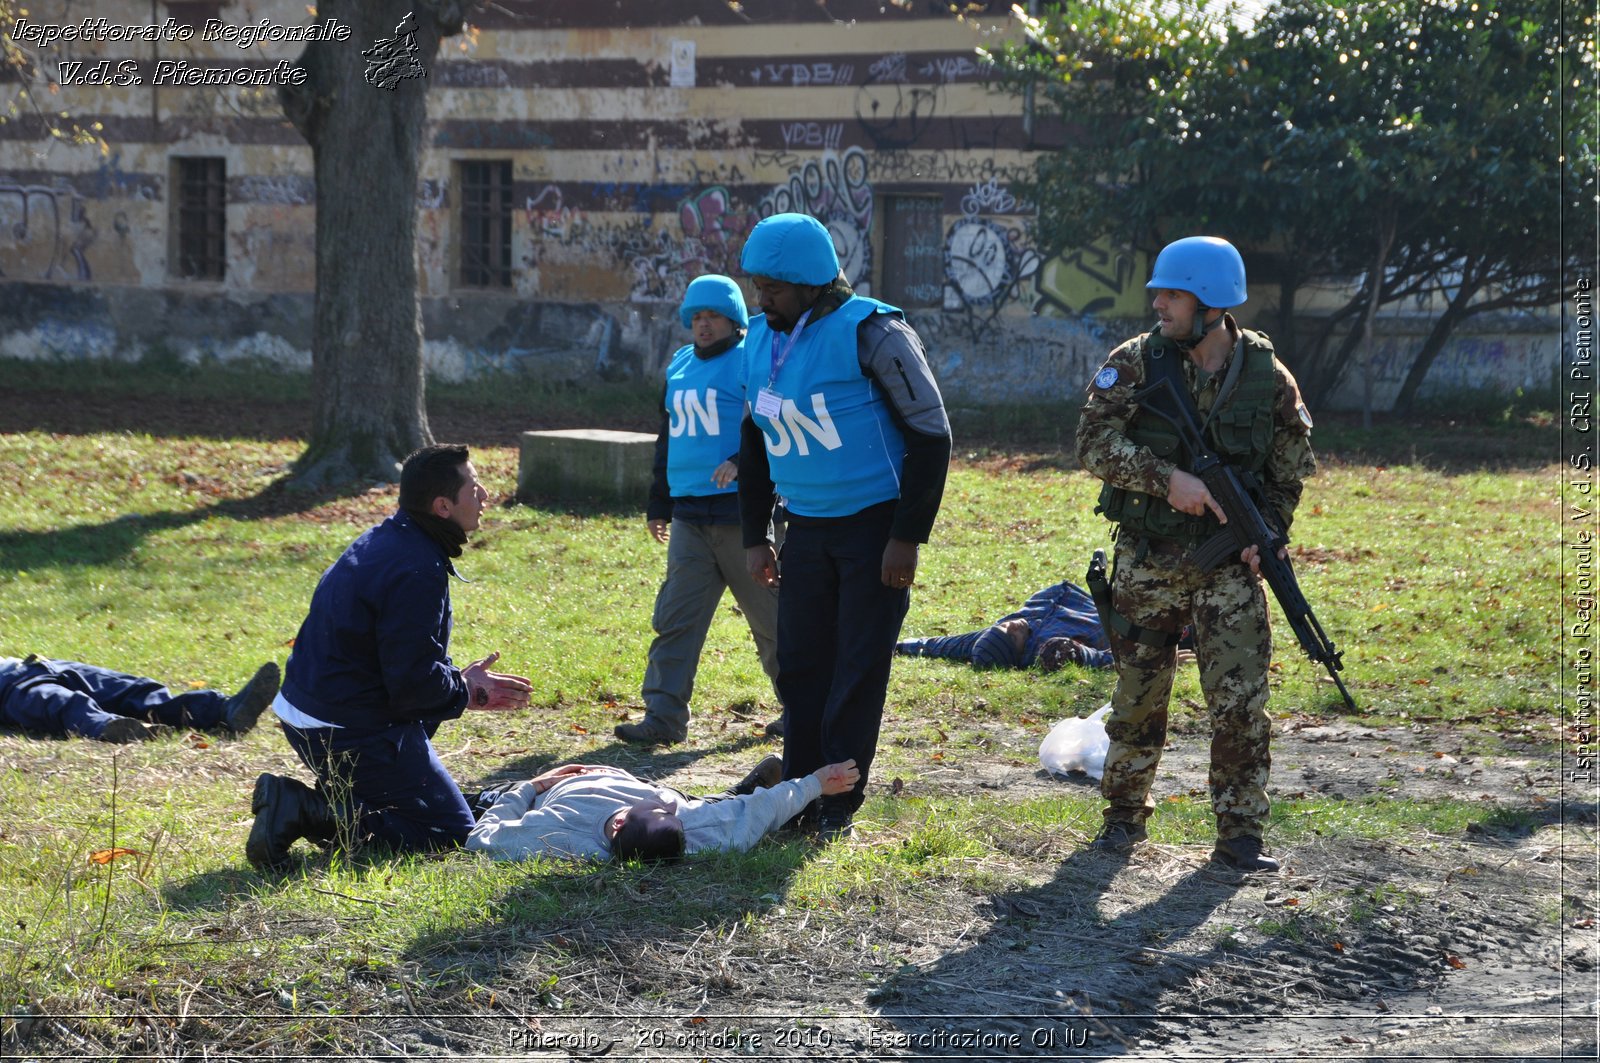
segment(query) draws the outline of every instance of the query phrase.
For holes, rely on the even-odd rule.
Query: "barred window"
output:
[[[226,266],[226,163],[220,156],[172,159],[172,255],[173,271],[179,278],[218,281],[224,279]]]
[[[459,161],[458,166],[458,186],[460,190],[460,259],[458,280],[460,285],[490,288],[511,288],[511,242],[513,218],[512,193],[512,162],[498,161]]]

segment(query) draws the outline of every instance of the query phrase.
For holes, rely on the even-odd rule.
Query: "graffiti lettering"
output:
[[[751,80],[756,84],[795,86],[818,85],[848,85],[854,82],[855,68],[853,64],[819,61],[805,64],[760,63],[751,72]]]
[[[963,56],[942,57],[931,60],[921,66],[918,70],[924,78],[945,82],[953,82],[960,78],[976,78],[981,76],[983,71],[971,57]]]
[[[781,124],[781,132],[786,147],[819,148],[836,149],[842,141],[844,128],[842,123],[795,122]]]
[[[1148,276],[1147,272],[1139,269],[1138,256],[1130,251],[1097,244],[1058,256],[1043,264],[1036,282],[1037,299],[1032,309],[1041,316],[1070,317],[1086,315],[1138,317],[1146,310],[1145,292],[1134,281],[1137,276]]]
[[[968,216],[974,216],[980,213],[997,213],[1004,214],[1015,213],[1017,206],[1017,199],[999,185],[998,179],[992,178],[986,182],[973,186],[964,196],[961,203],[963,213]]]
[[[963,153],[944,152],[880,151],[873,156],[875,178],[880,181],[943,181],[951,183],[985,181],[997,178],[1009,179],[1012,175],[991,157],[976,157]]]
[[[685,200],[679,206],[679,215],[686,245],[682,259],[686,270],[692,270],[691,276],[706,273],[735,273],[744,238],[757,220],[753,211],[737,211],[733,205],[731,195],[725,187],[715,186]]]
[[[869,80],[879,83],[907,82],[907,58],[905,53],[892,53],[873,62],[869,69]]]
[[[510,78],[504,68],[479,61],[438,63],[433,70],[441,87],[492,88],[510,86]]]
[[[291,174],[259,174],[240,177],[232,189],[233,198],[239,202],[280,205],[309,205],[315,202],[315,181],[307,176]]]
[[[52,280],[66,277],[64,258],[72,259],[72,279],[86,281],[91,279],[91,271],[84,253],[94,240],[95,231],[87,218],[83,202],[72,189],[0,182],[0,264],[0,277]]]

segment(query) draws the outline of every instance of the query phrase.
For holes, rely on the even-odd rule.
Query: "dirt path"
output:
[[[1124,862],[1088,854],[1078,838],[1041,838],[1023,832],[1004,849],[1034,884],[986,897],[955,893],[930,911],[880,910],[818,944],[807,929],[770,912],[745,947],[717,957],[715,970],[765,969],[728,999],[747,1038],[800,1025],[828,1042],[807,1058],[1102,1058],[1211,1060],[1423,1058],[1529,1060],[1596,1057],[1595,806],[1565,795],[1548,750],[1502,743],[1494,756],[1468,752],[1487,745],[1463,731],[1291,721],[1274,738],[1274,797],[1482,799],[1507,813],[1460,838],[1423,834],[1395,839],[1312,838],[1284,849],[1281,875],[1252,877],[1229,874],[1208,863],[1205,847],[1145,846]],[[907,782],[910,792],[986,792],[1015,799],[1096,786],[1087,776],[1052,777],[1024,754],[1038,737],[1004,734],[994,757],[959,757]],[[1172,735],[1157,787],[1164,793],[1205,793],[1208,737],[1197,731]],[[717,981],[692,955],[673,955],[688,994]],[[617,1033],[625,1049],[627,1030],[668,1021],[647,1011]],[[765,949],[787,952],[789,967],[760,968]]]
[[[1506,752],[1487,755],[1466,752],[1475,745],[1465,734],[1421,727],[1367,727],[1343,722],[1325,723],[1291,721],[1274,726],[1272,792],[1275,797],[1327,796],[1351,799],[1376,794],[1417,798],[1471,798],[1517,806],[1534,806],[1561,798],[1560,775],[1549,751],[1530,745],[1503,742]],[[960,757],[924,777],[941,788],[1003,790],[1029,796],[1046,794],[1064,785],[1096,786],[1095,780],[1079,774],[1054,779],[1025,754],[1038,746],[1038,737],[1018,732],[1004,736],[1003,746],[1017,755],[1002,758]],[[1175,726],[1163,757],[1157,787],[1168,794],[1205,789],[1209,762],[1209,734],[1203,728],[1178,731]]]

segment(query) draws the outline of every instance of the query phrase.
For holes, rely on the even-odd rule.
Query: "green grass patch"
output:
[[[352,1044],[347,1017],[411,1007],[482,1008],[508,979],[555,1008],[589,967],[639,937],[672,944],[949,904],[1037,883],[1099,827],[1099,797],[1072,786],[1027,801],[945,786],[954,769],[976,762],[1031,772],[1040,738],[1064,715],[1090,713],[1111,695],[1111,674],[1068,668],[1057,674],[982,672],[940,661],[900,660],[892,673],[886,722],[858,844],[827,849],[780,837],[745,855],[698,859],[673,868],[542,863],[508,868],[458,853],[444,858],[312,855],[285,877],[255,875],[242,859],[251,781],[259,771],[301,772],[279,735],[266,728],[238,740],[174,735],[137,747],[0,735],[0,1001],[105,1016],[87,1029],[115,1032],[134,1008],[177,1008],[200,987],[217,1006],[272,1016],[274,1044],[316,1054]],[[284,660],[318,576],[359,532],[394,507],[392,487],[299,497],[274,485],[300,448],[292,439],[21,428],[0,436],[0,652],[76,658],[153,676],[173,686],[237,687],[266,659]],[[1557,470],[1537,462],[1473,468],[1438,458],[1455,437],[1412,434],[1417,461],[1328,462],[1309,486],[1294,531],[1294,566],[1323,626],[1342,649],[1360,720],[1458,731],[1466,742],[1553,741],[1559,589]],[[709,791],[726,785],[776,745],[759,733],[774,703],[741,617],[725,602],[706,641],[689,743],[646,753],[611,742],[610,727],[637,712],[651,610],[666,554],[646,533],[642,512],[625,516],[521,505],[497,505],[459,565],[471,583],[454,585],[456,660],[502,650],[505,666],[532,678],[534,709],[511,717],[472,714],[441,729],[438,747],[464,785],[527,776],[560,761],[596,759]],[[906,634],[948,634],[987,625],[1041,587],[1081,575],[1109,529],[1092,511],[1098,485],[1058,459],[1070,431],[1058,407],[999,414],[958,451],[933,543],[925,548]],[[1527,825],[1481,802],[1302,799],[1276,803],[1273,841],[1513,834]],[[302,402],[299,378],[75,366],[69,371],[97,395],[240,398],[240,390]],[[1341,719],[1347,710],[1279,624],[1269,711],[1278,718]],[[450,402],[592,403],[596,424],[607,423],[608,402],[648,411],[637,390],[576,394],[532,387],[435,389]],[[1209,845],[1214,825],[1203,798],[1164,800],[1150,827],[1158,844]],[[1194,670],[1181,670],[1173,698],[1175,730],[1205,725]],[[474,452],[490,489],[511,494],[517,456],[509,446]],[[62,387],[51,366],[22,370],[20,392]],[[1502,427],[1517,447],[1546,429],[1511,416]],[[1333,426],[1333,448],[1359,453],[1354,430]],[[90,857],[119,847],[134,851],[100,865]],[[194,1037],[228,1030],[197,1019]],[[1399,439],[1371,445],[1392,457]]]

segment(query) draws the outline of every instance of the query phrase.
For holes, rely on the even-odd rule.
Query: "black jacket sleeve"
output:
[[[770,542],[769,532],[776,495],[763,434],[747,414],[740,424],[740,447],[738,459],[738,491],[743,543],[747,549]]]
[[[900,424],[906,450],[902,466],[901,492],[891,528],[891,537],[905,542],[924,543],[928,541],[941,504],[952,447],[950,435],[929,435]]]
[[[646,511],[647,520],[671,520],[673,507],[667,475],[668,452],[670,429],[669,416],[665,407],[665,387],[662,394],[661,415],[654,452],[652,476]]]
[[[901,318],[883,313],[868,318],[858,329],[859,357],[863,373],[876,381],[887,399],[887,406],[904,439],[905,452],[902,464],[900,495],[890,533],[898,541],[927,543],[941,503],[952,446],[948,418],[919,337]]]

